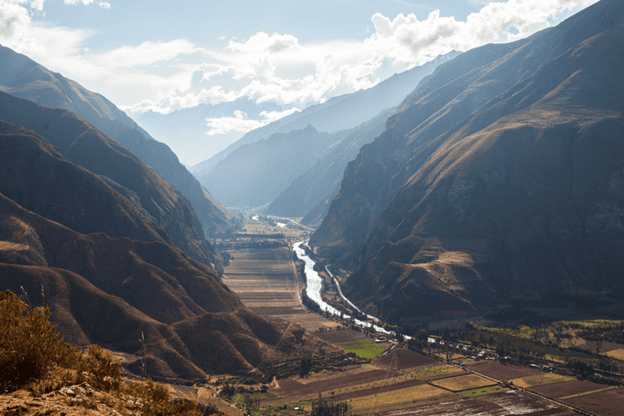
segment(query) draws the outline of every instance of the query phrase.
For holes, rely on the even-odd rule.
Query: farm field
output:
[[[329,378],[314,382],[304,384],[293,378],[285,379],[279,381],[279,387],[268,391],[275,395],[276,399],[267,400],[265,404],[284,403],[302,400],[309,400],[316,399],[319,393],[323,393],[326,396],[330,396],[332,391],[336,394],[345,394],[350,391],[357,391],[361,389],[365,386],[374,383],[381,382],[389,377],[399,376],[400,374],[379,369],[373,369],[361,372],[351,371],[343,373],[340,377]]]
[[[433,404],[426,403],[417,407],[411,406],[379,414],[383,416],[444,416],[451,415],[474,416],[482,415],[495,416],[505,416],[510,414],[572,416],[577,414],[549,403],[515,391],[504,390],[504,391],[491,393],[485,396],[456,399],[453,395],[450,400],[437,401]]]
[[[349,328],[341,327],[340,330],[318,332],[314,335],[328,342],[335,343],[333,344],[352,342],[366,340],[370,339],[370,337],[364,333],[360,331],[356,331]]]
[[[372,363],[375,365],[382,367],[388,367],[392,366],[400,370],[437,364],[440,362],[415,352],[402,348],[398,348],[381,357],[375,358]],[[393,358],[395,362],[393,364]]]
[[[364,397],[351,400],[349,403],[355,413],[360,413],[375,412],[389,406],[400,406],[408,403],[412,403],[428,399],[442,398],[453,395],[452,393],[434,386],[424,384],[418,386],[371,395]]]
[[[520,387],[529,388],[538,386],[551,384],[558,383],[575,380],[574,377],[566,376],[558,374],[549,373],[544,374],[529,376],[512,380],[513,384]]]
[[[470,390],[494,385],[495,383],[489,380],[474,374],[468,374],[454,377],[450,377],[433,381],[431,383],[432,385],[446,389],[455,392],[466,390]]]
[[[368,339],[365,340],[350,342],[335,344],[344,349],[348,352],[352,352],[359,356],[364,358],[368,358],[372,359],[378,356],[385,350],[389,343],[378,344],[374,340]]]
[[[605,352],[605,355],[624,361],[624,348],[619,348],[614,350]]]
[[[591,393],[568,399],[564,399],[563,402],[567,403],[600,416],[621,416],[624,412],[624,388],[619,387],[596,393]],[[607,388],[608,386],[603,387]]]
[[[543,395],[557,399],[585,393],[588,393],[604,389],[607,386],[600,384],[594,383],[587,381],[573,380],[575,381],[570,381],[542,386],[533,387],[529,389]]]
[[[279,318],[285,321],[294,323],[312,332],[322,329],[334,329],[341,324],[312,313],[303,308],[299,299],[302,283],[297,278],[292,258],[292,252],[286,247],[270,249],[233,250],[228,252],[232,257],[228,266],[224,269],[223,282],[240,297],[243,303],[260,315]]]
[[[532,369],[503,364],[497,361],[496,362],[492,362],[470,366],[471,370],[481,373],[487,376],[502,380],[507,381],[529,376],[535,376],[543,374],[540,371]]]

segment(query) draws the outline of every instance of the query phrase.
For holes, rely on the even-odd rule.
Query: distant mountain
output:
[[[343,289],[359,304],[385,317],[410,322],[478,314],[513,301],[544,299],[581,288],[597,291],[613,290],[621,294],[624,240],[624,118],[624,86],[619,68],[624,64],[624,5],[621,1],[603,0],[561,23],[521,41],[502,45],[489,45],[469,51],[440,66],[405,99],[398,112],[388,120],[386,131],[365,147],[347,167],[339,192],[321,226],[310,241],[334,266],[353,271]]]
[[[31,101],[25,100],[0,92],[0,120],[22,126],[39,134],[55,147],[67,160],[100,176],[107,184],[132,201],[138,209],[148,212],[148,220],[152,220],[163,229],[178,247],[197,260],[213,265],[219,263],[216,253],[205,239],[202,227],[188,201],[172,185],[165,181],[133,154],[70,111],[46,107]],[[35,193],[38,201],[29,203],[25,206],[38,213],[83,233],[104,232],[113,237],[126,237],[144,240],[132,234],[125,234],[123,229],[113,232],[105,226],[86,229],[73,226],[72,222],[62,221],[32,208],[37,203],[51,204],[55,197],[64,194],[65,180],[54,180],[51,174],[47,179],[42,172],[41,178],[46,178],[40,184],[43,188]],[[7,163],[16,163],[15,169],[35,169],[40,166],[11,159],[7,154]],[[70,206],[57,205],[59,215],[75,216]],[[95,208],[104,206],[95,195],[89,195]],[[22,201],[4,190],[4,194],[22,205]],[[85,220],[98,221],[91,214],[85,213]],[[47,199],[37,196],[51,193]],[[136,218],[132,222],[139,222]]]
[[[0,288],[18,293],[26,292],[34,307],[45,303],[51,307],[51,317],[66,340],[83,345],[98,343],[107,348],[128,354],[124,366],[140,375],[143,350],[140,340],[145,333],[147,373],[154,378],[200,378],[217,373],[247,373],[268,357],[280,359],[294,358],[319,347],[322,342],[304,334],[301,328],[272,323],[248,310],[222,282],[214,269],[192,259],[167,241],[166,235],[155,226],[150,226],[132,204],[92,173],[69,162],[42,137],[24,128],[0,122],[0,269]],[[146,241],[110,237],[117,232],[138,236]],[[25,205],[51,218],[47,218],[27,210]],[[68,228],[58,222],[64,222],[84,233]],[[94,231],[104,227],[109,235]],[[11,194],[20,204],[5,195],[5,191]]]
[[[307,170],[324,151],[348,134],[344,132],[331,134],[318,132],[310,125],[306,129],[293,131],[285,134],[279,133],[271,135],[268,139],[244,145],[235,150],[217,165],[217,169],[200,179],[201,183],[213,193],[218,200],[230,207],[254,207],[268,204],[290,185],[292,180]]]
[[[269,124],[249,132],[239,140],[209,159],[193,167],[192,171],[195,176],[200,178],[212,172],[219,163],[240,146],[265,139],[275,133],[286,133],[296,130],[301,130],[310,125],[320,132],[334,133],[354,128],[374,118],[383,111],[399,105],[406,95],[416,87],[422,78],[432,73],[437,66],[457,56],[459,52],[453,51],[419,67],[397,74],[369,89],[332,98],[321,104],[311,106],[300,112],[292,114]]]
[[[200,104],[194,107],[177,110],[167,114],[150,111],[133,117],[155,139],[168,145],[180,159],[199,162],[208,159],[218,151],[222,150],[228,145],[240,139],[245,134],[237,131],[211,136],[206,135],[210,129],[207,125],[206,118],[234,117],[236,111],[243,112],[247,119],[254,120],[262,119],[261,112],[279,112],[285,110],[280,106],[270,102],[257,103],[246,97],[242,97],[233,101],[220,103],[215,105],[207,104]]]
[[[8,48],[0,46],[0,89],[12,95],[51,107],[70,110],[133,153],[154,170],[157,174],[177,188],[191,203],[203,228],[210,233],[232,226],[231,214],[217,209],[205,195],[205,191],[193,176],[181,165],[173,152],[164,144],[154,140],[130,118],[104,97],[87,90],[74,81],[67,79],[61,75],[50,71],[23,55],[17,53]]]
[[[385,130],[385,123],[392,110],[386,110],[369,122],[361,126],[341,140],[328,148],[321,156],[314,165],[294,180],[269,206],[266,212],[270,215],[290,217],[307,217],[301,222],[307,225],[318,225],[329,209],[329,205],[338,192],[344,171],[348,163],[355,158],[363,145],[369,143]]]

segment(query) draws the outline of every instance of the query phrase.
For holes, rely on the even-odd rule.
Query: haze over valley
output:
[[[175,7],[157,0],[146,13],[142,1],[0,0],[0,291],[0,312],[6,336],[0,339],[1,411],[10,414],[103,414],[396,415],[619,414],[624,411],[624,155],[624,3],[618,0],[508,0],[499,2],[409,1],[274,2],[188,3]],[[39,347],[41,323],[23,330],[36,315],[56,326],[54,342],[75,345],[79,355],[47,353],[54,343]],[[32,357],[15,345],[31,345],[37,353]]]

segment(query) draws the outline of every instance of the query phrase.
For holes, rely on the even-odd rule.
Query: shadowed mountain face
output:
[[[167,234],[141,213],[139,209],[94,174],[69,162],[49,143],[35,133],[20,127],[0,121],[0,192],[30,210],[82,233],[104,232],[113,237],[126,237],[143,241],[160,241],[172,243]]]
[[[0,185],[0,287],[20,293],[24,287],[34,306],[46,303],[51,307],[53,320],[67,340],[84,345],[94,343],[128,354],[127,368],[140,373],[141,333],[145,333],[148,373],[155,377],[194,378],[217,372],[239,373],[251,370],[269,355],[288,359],[307,345],[314,349],[320,341],[307,339],[302,343],[282,327],[256,315],[243,306],[238,298],[227,289],[213,269],[192,259],[168,242],[166,234],[145,219],[134,206],[97,176],[67,161],[47,142],[35,133],[14,125],[0,122]],[[103,227],[113,236],[117,231],[146,241],[117,238],[93,231]],[[65,222],[82,233],[63,226],[58,222]],[[207,358],[217,351],[220,359]],[[51,217],[45,218],[29,210]],[[23,205],[18,205],[8,194]]]
[[[412,321],[475,314],[512,300],[538,299],[579,286],[598,291],[609,289],[622,291],[621,271],[624,267],[624,150],[623,135],[624,85],[619,68],[624,64],[624,4],[616,1],[601,1],[555,27],[513,44],[487,46],[467,52],[443,66],[420,84],[388,122],[386,131],[364,149],[346,169],[340,192],[311,242],[335,264],[354,270],[344,290],[358,302],[387,317]]]
[[[170,184],[162,179],[150,168],[129,151],[97,130],[70,111],[50,108],[0,92],[0,120],[22,126],[40,134],[50,143],[69,161],[107,179],[107,183],[134,202],[139,211],[148,213],[147,221],[152,220],[166,232],[174,243],[192,257],[207,264],[217,263],[216,253],[204,238],[202,227],[188,201]],[[69,217],[76,216],[69,206],[61,205],[56,207],[57,214],[52,216],[50,212],[44,212],[31,208],[35,204],[44,202],[49,204],[58,195],[62,195],[65,184],[65,180],[55,180],[43,171],[35,177],[45,179],[37,184],[34,180],[32,184],[41,186],[43,193],[35,193],[36,200],[25,205],[34,211],[80,232],[104,232],[114,237],[127,237],[135,239],[145,239],[131,234],[124,234],[123,229],[111,230],[104,221],[99,228],[94,226],[86,228],[77,227],[78,219],[59,220],[64,211]],[[9,154],[5,154],[6,163],[13,163],[17,171],[21,168],[26,170],[43,168],[20,159],[12,159]],[[22,201],[4,191],[6,195],[23,205]],[[98,199],[91,195],[94,209],[98,204]],[[90,215],[83,215],[85,221],[90,221]],[[50,195],[40,199],[40,195]]]
[[[319,225],[329,209],[329,205],[338,192],[343,173],[347,164],[356,157],[362,145],[369,143],[385,129],[385,123],[391,110],[386,110],[374,119],[360,127],[327,149],[320,157],[313,166],[298,177],[266,208],[269,215],[292,217],[305,217],[302,222],[307,225]]]
[[[176,187],[190,202],[203,228],[210,233],[232,226],[232,215],[213,204],[199,183],[180,163],[174,153],[164,144],[153,139],[123,112],[101,95],[88,91],[77,83],[47,69],[23,55],[16,53],[10,49],[0,46],[0,89],[15,96],[55,108],[62,108],[73,112],[136,155],[166,181]]]

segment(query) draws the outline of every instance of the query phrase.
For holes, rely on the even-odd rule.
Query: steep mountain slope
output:
[[[15,96],[36,102],[50,107],[67,109],[75,113],[137,156],[160,176],[178,189],[191,203],[204,229],[211,233],[231,226],[225,213],[216,208],[205,196],[204,191],[194,177],[181,165],[173,152],[164,144],[154,140],[124,113],[104,97],[87,90],[74,81],[66,79],[62,75],[50,71],[23,55],[16,53],[10,49],[0,46],[0,89]]]
[[[212,191],[216,198],[228,206],[243,207],[252,207],[261,206],[269,203],[288,187],[294,179],[312,166],[317,158],[331,146],[346,137],[350,132],[340,132],[332,134],[319,132],[309,125],[306,129],[283,133],[272,134],[268,139],[244,145],[234,151],[218,164],[216,169],[212,173],[201,178],[201,182],[204,186]]]
[[[294,113],[267,125],[249,132],[239,140],[209,159],[193,167],[192,171],[195,176],[202,177],[214,171],[217,165],[240,146],[264,139],[276,133],[287,133],[294,130],[301,130],[310,125],[318,131],[333,133],[354,128],[374,118],[383,111],[399,105],[408,93],[413,90],[424,77],[432,73],[436,67],[458,55],[459,52],[454,51],[423,65],[393,76],[369,89],[332,98],[321,104],[311,106],[298,113]]]
[[[267,357],[288,358],[309,347],[316,348],[320,342],[309,337],[298,339],[281,324],[272,323],[248,310],[222,282],[213,269],[192,259],[157,235],[158,228],[150,228],[145,219],[132,204],[91,173],[66,161],[51,145],[34,132],[1,122],[0,139],[2,162],[0,166],[0,184],[24,204],[60,221],[68,222],[90,234],[80,233],[30,211],[0,193],[0,287],[18,293],[25,289],[35,306],[43,302],[41,294],[52,309],[52,317],[67,340],[81,344],[98,343],[113,350],[129,354],[128,369],[140,372],[141,333],[146,333],[147,370],[153,376],[187,378],[204,377],[207,373],[249,371]],[[135,234],[145,234],[150,241],[137,241],[126,238],[113,238],[101,232],[93,232],[92,227]],[[220,359],[208,359],[216,350]]]
[[[271,215],[291,217],[302,217],[313,211],[309,218],[305,218],[304,224],[319,224],[329,208],[329,204],[338,192],[343,173],[347,163],[354,159],[363,145],[369,143],[385,129],[385,124],[391,110],[383,112],[374,119],[360,127],[339,142],[327,149],[314,165],[294,180],[267,208],[267,214]]]
[[[618,69],[624,61],[624,5],[620,2],[603,0],[555,27],[510,45],[490,45],[470,51],[437,69],[404,102],[398,113],[389,119],[387,129],[348,166],[339,193],[323,223],[311,241],[334,262],[356,271],[348,280],[345,290],[357,301],[387,317],[415,320],[474,314],[514,299],[535,299],[576,287],[621,290],[622,250],[624,246],[624,181],[624,143],[621,136],[624,86]]]
[[[149,220],[152,220],[166,232],[175,244],[193,258],[208,264],[217,262],[217,255],[210,245],[204,239],[202,227],[188,201],[171,185],[160,177],[133,154],[114,141],[107,137],[70,111],[50,108],[0,92],[0,120],[22,126],[40,134],[58,150],[67,160],[96,174],[109,179],[108,184],[130,198],[140,210],[147,211]],[[70,221],[61,221],[33,208],[28,203],[30,209],[80,232],[105,232],[114,237],[127,237],[135,239],[144,239],[130,234],[124,234],[122,228],[113,234],[109,228],[92,228],[88,230],[76,227]],[[42,191],[51,196],[42,200],[49,204],[54,199],[55,193],[59,195],[63,193],[64,181],[40,175],[47,180],[38,184],[43,187]],[[7,163],[14,163],[16,169],[31,169],[33,165],[14,159],[6,153]],[[22,205],[22,201],[5,192],[5,194]],[[93,196],[93,204],[96,208],[99,200]],[[136,198],[129,194],[128,190],[136,194]],[[60,216],[63,210],[57,207]],[[75,215],[70,210],[66,215]]]
[[[0,191],[13,200],[37,213],[82,233],[104,232],[113,237],[127,237],[143,241],[161,241],[171,244],[170,240],[166,233],[147,218],[130,202],[95,175],[65,160],[55,148],[41,137],[26,129],[0,121],[0,162],[2,166],[0,170]]]

